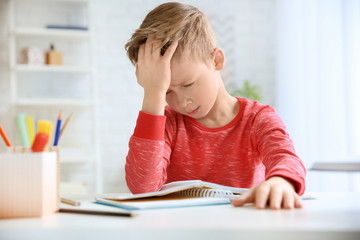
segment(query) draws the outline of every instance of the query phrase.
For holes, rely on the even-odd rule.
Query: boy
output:
[[[268,204],[272,209],[302,207],[298,195],[303,194],[305,187],[305,168],[296,154],[291,141],[283,123],[272,107],[245,99],[230,96],[225,89],[219,71],[224,67],[224,55],[222,50],[218,48],[214,34],[208,21],[203,13],[193,6],[177,3],[164,3],[150,12],[125,46],[130,59],[136,66],[136,75],[138,82],[144,89],[144,95],[142,109],[139,114],[134,133],[129,142],[129,150],[125,168],[128,187],[134,193],[157,191],[163,184],[174,181],[199,179],[224,185],[251,189],[231,202],[235,206],[242,206],[246,203],[254,203],[257,208],[262,209]]]

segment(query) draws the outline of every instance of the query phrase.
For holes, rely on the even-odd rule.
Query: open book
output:
[[[95,198],[97,203],[132,210],[150,209],[163,208],[178,207],[195,206],[208,205],[227,204],[231,203],[231,199],[248,190],[244,188],[239,188],[229,187],[217,184],[206,182],[199,180],[189,180],[187,181],[179,181],[166,184],[157,192],[153,192],[140,194],[131,194],[125,195],[111,194],[99,195]]]

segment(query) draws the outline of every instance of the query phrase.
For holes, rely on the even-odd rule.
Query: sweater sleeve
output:
[[[166,172],[167,167],[169,164],[170,146],[165,139],[166,116],[154,115],[148,114],[140,111],[139,114],[134,132],[129,141],[129,151],[126,160],[125,170],[126,180],[128,187],[132,193],[140,193],[156,191],[165,183],[167,177]]]
[[[306,171],[301,159],[296,155],[292,140],[291,140],[283,122],[272,107],[266,106],[256,114],[254,125],[255,137],[254,141],[261,156],[266,169],[265,178],[268,179],[274,176],[280,176],[289,180],[294,184],[296,192],[301,196],[305,190],[305,181]]]

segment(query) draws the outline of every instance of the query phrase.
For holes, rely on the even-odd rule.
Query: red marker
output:
[[[32,147],[32,151],[35,152],[43,152],[46,147],[46,146],[48,142],[49,136],[47,134],[43,133],[37,133]]]

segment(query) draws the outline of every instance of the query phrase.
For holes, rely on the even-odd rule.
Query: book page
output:
[[[152,197],[157,196],[164,196],[173,193],[193,188],[207,188],[225,190],[229,190],[235,194],[239,194],[243,193],[249,189],[242,188],[237,188],[224,186],[217,184],[206,182],[199,180],[189,180],[185,181],[178,181],[169,183],[164,185],[159,191],[155,192],[146,193],[138,194],[120,195],[112,194],[108,194],[96,195],[98,197],[110,200],[117,200],[136,199]]]

